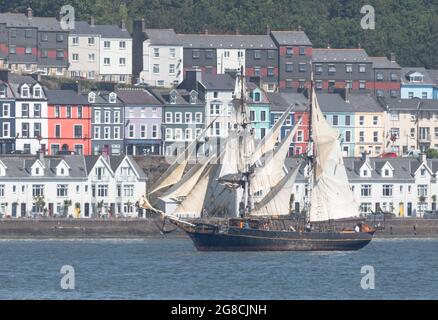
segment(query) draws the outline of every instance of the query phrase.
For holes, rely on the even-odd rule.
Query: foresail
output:
[[[174,213],[175,215],[182,216],[201,217],[203,211],[205,199],[209,185],[210,181],[215,170],[214,169],[215,165],[209,164],[205,169],[200,179],[182,202],[176,209]]]
[[[338,132],[331,127],[325,119],[321,111],[315,94],[313,92],[312,107],[312,130],[316,156],[315,160],[316,164],[314,168],[315,172],[313,187],[311,195],[310,213],[309,217],[310,221],[325,221],[359,216],[358,206],[354,199],[349,183],[338,138]]]
[[[290,213],[291,209],[291,196],[293,192],[293,188],[300,166],[299,162],[296,168],[292,170],[284,177],[280,180],[278,184],[274,186],[268,194],[259,202],[255,204],[255,208],[251,213],[251,215],[286,215]]]
[[[251,157],[251,164],[255,163],[265,154],[270,151],[274,149],[276,143],[280,136],[282,126],[287,117],[289,116],[292,109],[292,105],[284,112],[280,119],[276,122],[271,130],[267,134],[258,144],[255,149]]]
[[[267,153],[265,156],[265,161],[263,166],[256,169],[251,181],[250,190],[252,195],[253,194],[260,192],[264,195],[280,181],[285,175],[283,168],[291,144],[298,128],[301,124],[301,117],[300,119],[282,141],[275,151]]]

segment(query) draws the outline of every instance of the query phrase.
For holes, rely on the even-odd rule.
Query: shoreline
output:
[[[4,219],[0,220],[0,240],[91,240],[111,240],[172,239],[182,239],[187,237],[183,230],[177,229],[175,231],[163,236],[156,225],[160,219],[128,219],[100,220],[94,219],[90,220],[80,219],[31,219],[9,220]],[[404,218],[393,218],[386,221],[385,229],[377,231],[375,235],[375,239],[393,239],[397,238],[410,239],[438,238],[438,219]],[[352,222],[344,222],[345,226],[350,226]],[[374,221],[368,221],[371,225]],[[167,224],[165,228],[170,228]]]

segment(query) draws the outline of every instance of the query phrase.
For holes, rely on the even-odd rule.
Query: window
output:
[[[175,115],[175,123],[182,123],[182,113],[180,112],[176,112]]]
[[[172,59],[176,57],[176,52],[175,48],[170,48],[169,51],[170,58],[172,58]]]
[[[192,53],[192,58],[195,59],[199,59],[200,54],[199,51],[200,50],[193,50]]]
[[[3,104],[3,110],[1,116],[4,118],[9,118],[10,116],[10,104]]]
[[[56,36],[56,41],[59,42],[63,42],[64,40],[64,34],[60,33],[57,33]]]
[[[333,125],[337,126],[338,124],[338,116],[337,115],[333,115]]]
[[[267,68],[268,72],[268,77],[274,77],[274,67],[269,67]]]
[[[268,50],[268,59],[271,60],[275,59],[275,51],[273,50]]]
[[[351,131],[345,131],[344,134],[345,138],[345,142],[351,142]]]
[[[428,95],[427,92],[422,92],[422,99],[428,99]]]
[[[104,127],[104,139],[110,139],[110,127]]]
[[[32,185],[32,196],[35,197],[44,196],[44,185],[39,185],[39,184],[37,185]]]
[[[72,56],[72,61],[79,61],[79,54],[77,53],[73,53]]]
[[[345,117],[345,124],[346,126],[350,126],[351,124],[351,116],[347,115]]]
[[[365,185],[361,185],[361,197],[370,197],[371,195],[371,185],[367,184]]]
[[[25,118],[29,117],[29,104],[22,104],[22,117],[27,117]]]
[[[260,116],[260,121],[266,121],[266,111],[261,111]]]
[[[104,123],[108,123],[112,122],[109,120],[111,120],[110,118],[111,112],[109,111],[105,111],[104,116]]]
[[[41,137],[41,123],[34,123],[34,137],[37,138]]]
[[[254,67],[254,76],[256,77],[260,77],[261,75],[261,68],[259,67]]]
[[[170,64],[169,67],[169,74],[175,74],[175,64]]]
[[[323,84],[322,80],[316,80],[315,82],[316,90],[322,90],[323,86]]]
[[[192,140],[192,129],[190,128],[186,128],[185,131],[185,140]]]
[[[286,63],[286,72],[293,72],[293,63],[288,63],[290,62]]]
[[[299,72],[305,72],[306,70],[306,64],[304,63],[300,63],[299,66]]]
[[[158,138],[158,125],[154,124],[153,126],[152,124],[152,138]]]
[[[74,150],[76,154],[81,155],[83,155],[83,145],[79,144],[80,145],[76,144],[74,146]]]
[[[359,72],[361,73],[365,73],[366,71],[366,66],[362,64],[360,64],[359,67]]]
[[[183,140],[182,129],[180,128],[176,128],[175,131],[175,140]]]
[[[93,53],[89,54],[88,55],[88,61],[90,62],[94,62],[95,60],[95,54]]]
[[[77,106],[77,118],[81,119],[83,116],[83,110],[82,106]]]
[[[390,90],[390,94],[391,98],[397,98],[398,96],[398,91],[396,90]]]
[[[286,79],[286,88],[292,88],[293,87],[293,83],[292,79]]]
[[[41,49],[41,58],[47,58],[48,56],[48,50],[46,49]]]
[[[296,142],[303,142],[304,140],[304,134],[302,130],[298,130],[297,133]]]
[[[221,105],[219,104],[211,104],[210,107],[210,115],[219,115],[220,113]]]
[[[315,73],[319,75],[323,73],[323,65],[319,64],[316,64],[315,67]]]
[[[390,131],[391,139],[393,138],[398,139],[400,135],[400,129],[398,128],[391,128]]]
[[[352,70],[353,68],[351,64],[346,64],[345,68],[346,66],[346,73],[352,73]]]
[[[120,127],[114,127],[114,131],[113,134],[114,132],[114,137],[112,138],[116,139],[120,139]]]
[[[135,128],[134,124],[130,124],[128,128],[128,137],[130,138],[134,138]]]
[[[64,59],[64,51],[62,50],[58,50],[60,49],[56,50],[56,59],[61,60],[59,59]]]
[[[68,195],[68,185],[64,184],[58,184],[57,187],[57,197],[67,197]]]
[[[394,81],[398,81],[398,75],[395,73],[391,73],[390,76],[391,81],[396,82]]]
[[[393,185],[383,185],[382,188],[382,195],[385,197],[391,197],[393,193]]]
[[[153,73],[155,74],[159,74],[160,70],[160,68],[159,64],[154,64],[153,67]]]
[[[200,112],[196,112],[195,115],[195,122],[198,124],[202,123],[202,113]]]
[[[172,128],[166,128],[165,131],[165,140],[173,140],[173,132]]]
[[[110,65],[110,58],[106,57],[104,59],[104,65]]]
[[[374,126],[378,125],[379,121],[378,120],[378,116],[373,116],[373,125],[376,125]]]
[[[376,92],[377,97],[383,97],[384,95],[384,90],[380,89],[377,89]]]
[[[374,131],[373,134],[373,142],[378,142],[378,136],[379,132],[378,131]]]
[[[210,59],[209,60],[213,59],[213,50],[206,50],[206,59]]]
[[[119,65],[121,66],[125,66],[126,64],[126,58],[122,57],[123,58],[119,58]]]
[[[107,197],[108,195],[108,185],[98,185],[98,197]]]
[[[120,116],[120,111],[114,111],[114,123],[117,124],[121,122],[120,119],[121,121]]]
[[[186,112],[185,115],[185,123],[192,123],[192,113],[190,112]]]
[[[10,45],[9,48],[9,53],[12,54],[16,54],[16,46],[14,45]]]
[[[74,45],[78,45],[79,43],[79,37],[75,36],[76,37],[72,37],[72,44]]]
[[[0,197],[4,197],[5,193],[4,190],[5,192],[5,185],[3,184],[1,185],[0,186]]]
[[[56,124],[55,127],[55,138],[61,138],[61,126],[60,124]]]
[[[94,45],[95,43],[95,39],[93,37],[89,37],[88,40],[88,44],[90,45]]]
[[[304,56],[305,54],[305,47],[300,47],[299,50],[299,54],[300,56]]]
[[[256,111],[252,110],[250,112],[250,121],[253,122],[255,121],[255,112]]]
[[[140,128],[140,137],[142,138],[146,138],[146,125],[141,125]]]
[[[428,186],[426,185],[418,185],[418,196],[421,197],[419,196],[423,197],[427,197],[428,195]]]
[[[360,116],[359,119],[359,124],[360,126],[364,126],[364,120],[365,122],[364,116]]]
[[[6,138],[10,136],[10,123],[6,122],[4,122],[2,128],[2,135],[5,139]]]
[[[101,111],[99,110],[95,110],[94,115],[94,122],[97,124],[101,123]]]
[[[31,38],[32,36],[32,30],[30,29],[25,29],[25,38]]]
[[[28,138],[29,136],[29,123],[22,123],[22,137],[24,138]]]
[[[104,41],[104,49],[110,49],[110,41]]]
[[[253,57],[256,61],[257,60],[261,59],[261,51],[259,50],[254,50]]]
[[[16,30],[17,29],[12,29],[11,28],[10,33],[11,38],[16,38],[17,35]]]
[[[286,50],[286,57],[292,57],[293,55],[293,48],[291,47],[287,47]]]
[[[124,41],[119,41],[119,49],[126,49],[126,42]]]
[[[334,64],[329,64],[328,67],[328,71],[329,75],[332,75],[336,73],[336,68]]]
[[[364,135],[365,137],[365,133],[364,131],[360,131],[359,134],[359,142],[363,142],[362,143],[365,141]]]
[[[172,113],[170,112],[166,112],[165,115],[165,122],[168,123],[172,123]]]
[[[74,137],[75,139],[79,139],[82,138],[82,125],[74,125]]]
[[[390,117],[391,121],[399,121],[399,112],[394,111],[390,113]]]
[[[382,81],[384,80],[384,76],[382,72],[378,72],[377,71],[376,76],[377,81]]]
[[[127,197],[133,197],[134,195],[134,185],[124,185],[123,188],[124,192],[124,196]]]
[[[72,113],[71,110],[72,112],[71,106],[66,106],[66,118],[70,119],[72,117]]]

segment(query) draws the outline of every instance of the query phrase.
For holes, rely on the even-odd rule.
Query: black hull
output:
[[[271,231],[231,228],[226,232],[209,232],[193,231],[185,230],[194,243],[195,247],[200,251],[347,251],[358,250],[366,246],[372,239],[374,233],[367,233],[361,232],[357,233],[351,232],[346,233],[340,232],[305,232],[281,231]]]

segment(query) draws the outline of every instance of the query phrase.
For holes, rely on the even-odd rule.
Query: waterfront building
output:
[[[390,55],[390,60],[386,57],[369,57],[373,64],[373,92],[374,96],[378,97],[382,97],[399,98],[401,89],[401,69],[395,60],[395,56],[392,52]]]
[[[146,177],[143,171],[130,156],[85,156],[75,155],[46,157],[41,153],[37,156],[20,156],[14,155],[0,156],[0,215],[14,218],[25,217],[50,216],[84,218],[103,216],[136,217],[142,215],[142,210],[135,205],[145,193],[146,183]]]
[[[252,128],[255,130],[255,138],[258,140],[263,139],[268,132],[271,127],[271,122],[270,118],[271,114],[271,110],[269,101],[265,92],[258,87],[255,83],[247,82],[246,84],[248,95],[248,101],[247,101],[250,112],[250,119]]]
[[[124,143],[125,147],[124,153],[128,155],[147,155],[149,154],[158,155],[162,154],[162,130],[161,126],[162,122],[162,102],[152,94],[149,90],[141,88],[119,88],[116,92],[120,100],[124,102],[124,115],[125,139]]]
[[[433,99],[434,93],[435,82],[430,76],[428,72],[425,68],[416,68],[411,67],[407,68],[401,68],[401,99],[411,99],[415,98],[424,99]]]
[[[68,65],[68,31],[61,28],[60,21],[53,17],[37,17],[33,16],[33,10],[28,8],[26,14],[18,13],[0,13],[0,55],[3,66],[15,73],[39,73],[54,76],[65,76]]]
[[[12,90],[8,82],[8,70],[0,70],[0,154],[6,154],[10,153],[15,150],[15,138],[16,134],[15,125],[15,98],[13,94]]]
[[[112,91],[102,91],[96,92],[92,91],[88,93],[88,101],[92,108],[92,154],[97,155],[101,154],[110,155],[120,155],[124,150],[123,139],[124,141],[124,103],[118,97],[116,92]]]
[[[60,152],[64,154],[73,152],[79,155],[90,155],[92,151],[91,143],[92,139],[91,122],[91,108],[86,96],[79,93],[78,86],[75,90],[47,90],[48,106],[48,153],[51,155],[56,155]]]
[[[382,105],[387,111],[386,115],[387,141],[388,149],[399,154],[405,154],[410,150],[418,150],[425,151],[430,148],[438,149],[438,100],[408,99],[384,99],[380,101]]]
[[[180,88],[175,89],[170,89],[154,90],[153,92],[161,102],[163,106],[162,119],[163,151],[165,156],[170,156],[177,155],[184,151],[188,145],[202,132],[205,127],[205,92],[201,90],[199,92],[194,89],[190,90]],[[201,144],[205,141],[203,139],[197,147],[197,154],[203,154],[205,147]]]
[[[13,94],[15,97],[15,128],[16,132],[15,139],[15,149],[26,153],[30,153],[34,154],[41,150],[45,153],[48,145],[48,130],[47,99],[45,91],[40,83],[36,80],[37,76],[31,77],[32,76],[13,74],[8,74],[8,82]]]
[[[90,22],[82,21],[75,21],[75,28],[71,30],[68,38],[69,48],[69,76],[73,78],[80,78],[125,83],[131,83],[132,65],[132,39],[126,28],[124,20],[118,25],[96,25],[94,21],[94,17],[91,17]]]

